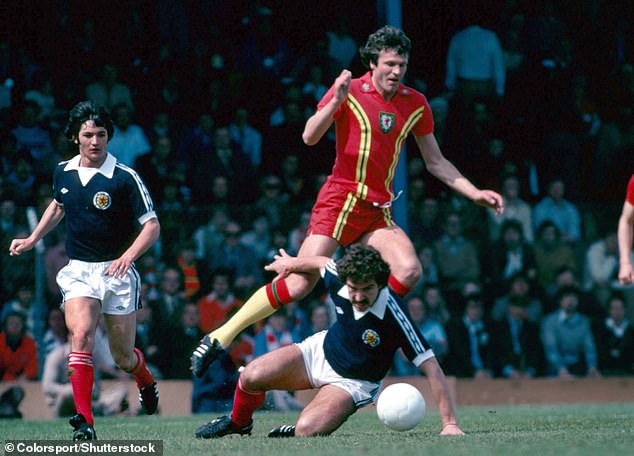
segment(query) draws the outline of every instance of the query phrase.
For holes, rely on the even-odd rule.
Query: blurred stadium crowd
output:
[[[353,2],[318,7],[305,1],[204,0],[183,2],[96,1],[88,4],[61,0],[33,8],[17,1],[5,6],[0,44],[0,233],[1,237],[0,290],[3,331],[0,362],[4,363],[32,337],[30,368],[16,371],[0,364],[3,382],[17,377],[40,378],[46,355],[66,341],[55,274],[66,263],[63,226],[48,235],[40,249],[13,259],[7,253],[11,238],[26,236],[51,197],[51,172],[55,164],[77,153],[60,132],[69,108],[82,99],[94,98],[110,109],[117,127],[108,151],[138,171],[151,191],[162,228],[161,241],[136,264],[144,279],[144,309],[139,312],[137,342],[164,378],[190,378],[187,358],[203,333],[219,326],[266,277],[262,267],[280,247],[295,253],[304,238],[312,204],[334,158],[334,135],[309,148],[300,140],[305,120],[343,67],[362,74],[357,48],[381,24],[376,11]],[[617,268],[616,224],[627,181],[634,170],[634,4],[626,1],[403,1],[403,28],[413,41],[407,84],[425,93],[433,110],[438,140],[446,156],[480,187],[499,190],[505,198],[506,212],[500,217],[453,194],[427,174],[421,159],[409,153],[407,172],[407,225],[424,267],[424,277],[407,301],[448,374],[466,377],[504,376],[633,374],[634,332],[622,319],[632,317],[632,291],[615,287]],[[333,316],[319,287],[309,297],[282,310],[233,344],[228,372],[257,355],[327,327]],[[395,360],[394,374],[411,373],[399,358]],[[103,376],[118,377],[104,358]]]

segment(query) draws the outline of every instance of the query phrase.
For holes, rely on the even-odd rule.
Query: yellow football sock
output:
[[[257,322],[265,318],[274,313],[276,309],[272,307],[267,296],[266,287],[265,285],[255,292],[233,316],[223,325],[209,334],[210,340],[217,339],[223,348],[228,347],[231,343],[241,332],[252,324]]]

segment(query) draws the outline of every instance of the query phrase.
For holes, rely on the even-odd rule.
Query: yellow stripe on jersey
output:
[[[359,126],[360,134],[358,155],[356,169],[357,194],[360,198],[365,199],[367,195],[368,189],[365,183],[367,175],[367,167],[371,149],[372,133],[370,121],[360,103],[353,96],[349,94],[347,104],[357,119]]]
[[[392,213],[390,209],[391,208],[384,208],[382,209],[383,213],[383,218],[387,226],[393,226],[396,224],[395,223],[392,217]]]
[[[338,216],[337,221],[335,227],[333,231],[332,237],[338,241],[339,241],[343,230],[347,222],[348,217],[354,208],[358,200],[357,196],[349,191],[346,200]]]
[[[418,120],[423,116],[424,106],[422,106],[414,111],[406,121],[395,143],[394,159],[391,165],[385,182],[386,188],[390,189],[391,185],[399,159],[403,144],[411,130]],[[390,191],[392,198],[394,194]]]

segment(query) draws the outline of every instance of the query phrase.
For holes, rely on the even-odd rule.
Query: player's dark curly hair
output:
[[[114,136],[114,124],[110,115],[106,108],[98,104],[92,100],[87,100],[77,103],[70,111],[68,120],[64,130],[64,134],[67,138],[72,140],[78,137],[81,125],[90,120],[94,121],[96,126],[105,128],[108,134],[108,141]]]
[[[365,45],[358,50],[363,64],[366,68],[370,68],[370,62],[377,64],[379,54],[381,50],[394,50],[400,55],[409,55],[411,48],[411,41],[401,29],[392,26],[386,25],[369,36]]]
[[[336,262],[337,266],[337,272],[340,280],[345,283],[349,279],[354,282],[365,283],[375,280],[380,289],[387,285],[390,272],[389,266],[382,258],[377,250],[372,247],[359,244],[355,244],[350,246],[342,258]]]

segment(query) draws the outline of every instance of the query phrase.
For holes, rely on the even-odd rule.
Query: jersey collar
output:
[[[96,173],[97,171],[109,179],[113,177],[114,172],[116,163],[116,159],[111,153],[107,153],[106,159],[102,165],[98,168],[94,168]],[[79,170],[80,155],[76,155],[76,156],[69,160],[65,166],[64,171]]]
[[[361,312],[357,310],[352,306],[354,316],[355,320],[358,320],[364,316],[369,312],[375,315],[379,319],[383,320],[385,313],[387,305],[389,294],[387,287],[380,290],[376,300],[374,304],[365,311]],[[343,286],[338,294],[348,300],[349,300],[348,288],[345,286]]]

